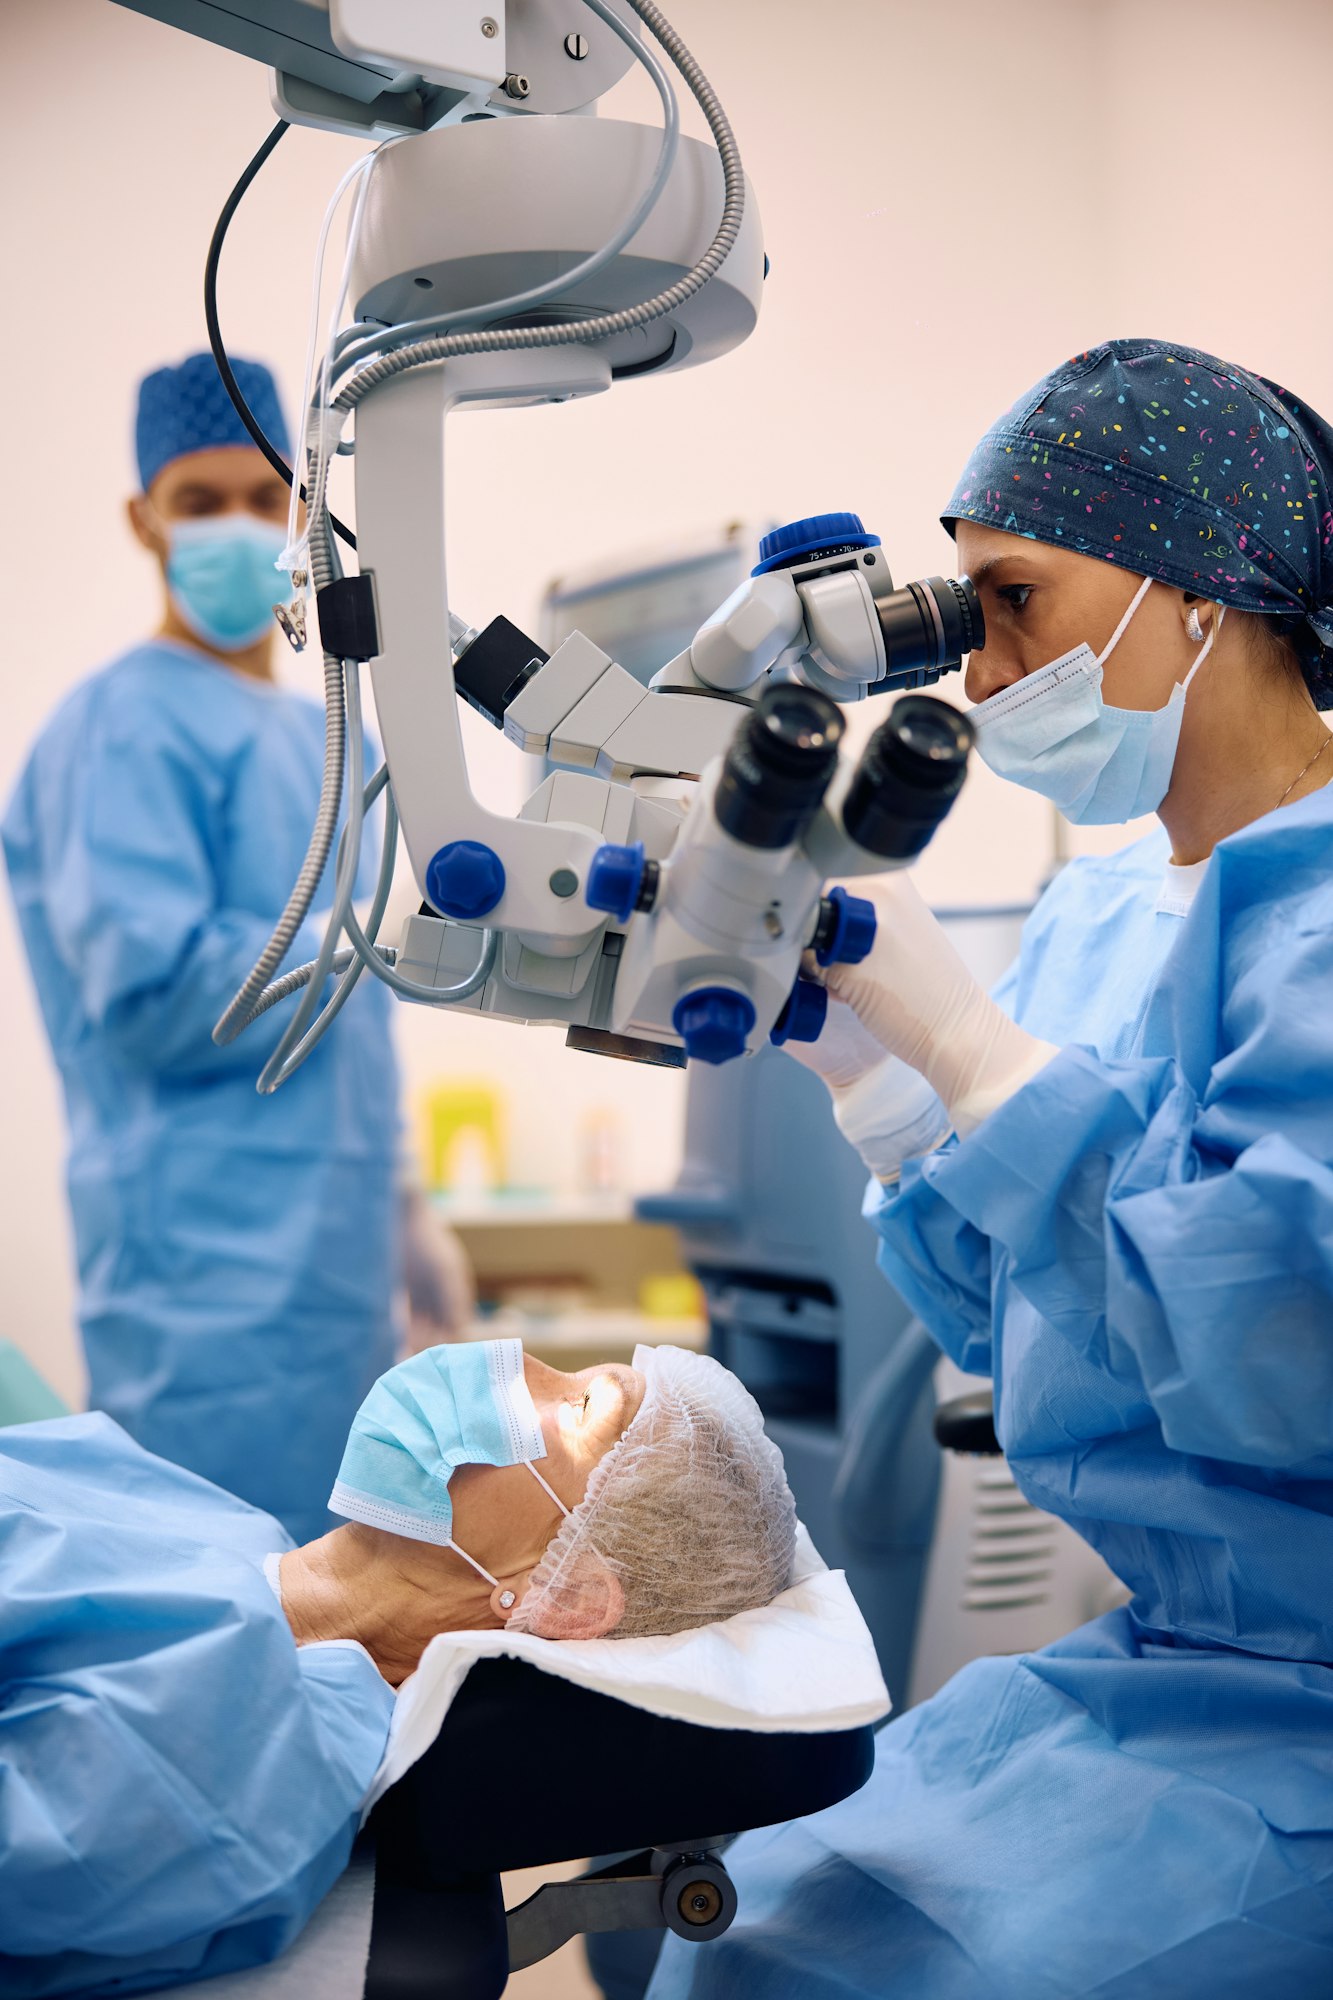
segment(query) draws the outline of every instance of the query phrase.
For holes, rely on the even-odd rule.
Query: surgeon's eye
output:
[[[1033,587],[1025,584],[1013,584],[997,588],[996,593],[997,597],[1006,603],[1016,612],[1020,612],[1024,609]]]

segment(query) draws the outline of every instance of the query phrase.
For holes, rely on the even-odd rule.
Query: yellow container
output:
[[[472,1193],[506,1184],[503,1104],[499,1092],[481,1083],[443,1083],[422,1093],[418,1104],[423,1176],[426,1188],[431,1191],[456,1190]]]

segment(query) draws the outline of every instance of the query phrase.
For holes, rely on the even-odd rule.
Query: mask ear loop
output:
[[[487,1583],[494,1589],[498,1587],[498,1580],[455,1541],[451,1538],[445,1545],[459,1555],[462,1560],[466,1563]]]
[[[451,1549],[494,1589],[499,1588],[498,1579],[451,1538],[445,1545]],[[536,1468],[531,1461],[522,1461],[564,1517],[568,1517],[570,1511]]]
[[[1145,577],[1127,608],[1104,649],[1097,657],[1097,666],[1103,665],[1118,643],[1154,579],[1150,577]]]
[[[540,1473],[531,1461],[524,1461],[532,1475],[547,1494],[563,1516],[568,1518],[571,1510],[565,1506],[553,1489]]]

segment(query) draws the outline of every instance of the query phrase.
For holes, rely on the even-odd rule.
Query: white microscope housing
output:
[[[796,992],[802,952],[868,950],[865,921],[822,892],[827,878],[894,866],[921,845],[960,784],[968,737],[953,710],[928,702],[884,735],[879,778],[844,768],[837,703],[933,682],[980,639],[980,612],[970,586],[937,578],[895,590],[882,549],[855,516],[815,516],[769,537],[755,572],[647,687],[576,631],[549,658],[501,617],[478,633],[451,607],[445,548],[446,420],[454,409],[568,402],[644,376],[689,368],[733,350],[755,327],[766,268],[759,216],[729,124],[700,66],[652,0],[229,0],[121,0],[270,64],[272,100],[284,119],[380,140],[358,187],[344,279],[352,321],[331,333],[304,430],[310,556],[279,622],[298,646],[306,631],[304,592],[313,577],[329,715],[324,794],[306,866],[267,949],[214,1033],[225,1041],[303,980],[307,987],[281,1060],[271,1059],[260,1088],[285,1080],[348,995],[340,989],[308,1029],[327,973],[352,983],[367,968],[407,998],[567,1026],[579,1045],[652,1060],[725,1059],[780,1033],[815,1033],[817,1005]],[[345,865],[320,959],[274,980],[333,844],[343,747],[359,740],[361,670],[368,667],[385,759],[392,829],[401,828],[422,904],[393,946],[377,943],[392,852],[368,936],[353,917]],[[492,812],[471,791],[458,705],[460,694],[549,770],[516,817]],[[664,107],[661,129],[597,117],[597,100],[637,62],[650,74]],[[781,735],[791,725],[821,773],[779,839],[766,818],[765,787],[791,790]],[[328,465],[349,451],[355,462],[356,574],[343,574],[327,503]],[[698,102],[714,143],[682,137],[666,58]]]

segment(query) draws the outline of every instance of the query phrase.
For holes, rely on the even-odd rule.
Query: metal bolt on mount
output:
[[[491,17],[483,17],[480,23],[481,33],[486,39],[493,39],[498,33],[498,23]]]
[[[565,52],[570,59],[580,61],[585,60],[591,50],[588,39],[584,34],[572,33],[565,37],[563,45]]]
[[[528,97],[530,90],[530,85],[528,77],[520,73],[511,73],[504,79],[503,88],[506,94],[515,99],[522,99]]]

